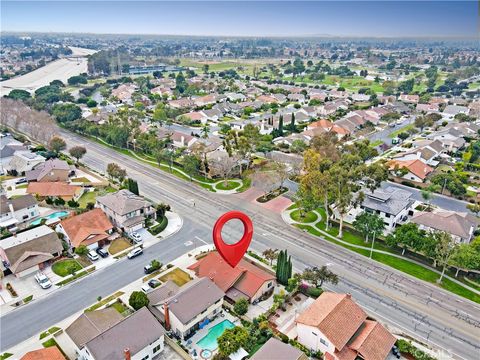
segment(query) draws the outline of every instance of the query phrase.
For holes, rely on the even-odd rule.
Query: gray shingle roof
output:
[[[128,317],[124,319],[92,339],[85,344],[85,345],[96,360],[101,360],[124,359],[124,349],[129,349],[132,357],[137,353],[149,345],[156,341],[165,334],[165,330],[145,306]]]
[[[420,212],[414,215],[411,220],[414,223],[441,231],[445,231],[453,235],[455,235],[465,239],[470,237],[470,232],[472,227],[475,229],[478,225],[478,223],[474,217],[466,213],[458,213],[449,211],[438,210],[431,212]]]
[[[151,204],[142,197],[134,194],[128,190],[123,189],[113,193],[102,196],[96,198],[97,202],[105,206],[120,215],[124,215],[136,210],[151,206]]]
[[[191,281],[180,288],[176,294],[166,300],[168,303],[170,311],[185,325],[203,311],[224,297],[225,293],[213,282],[207,278],[200,278]]]
[[[404,209],[412,205],[414,201],[411,198],[411,194],[407,191],[390,187],[383,189],[377,189],[372,193],[367,191],[365,194],[365,199],[362,204],[363,207],[373,210],[376,210],[393,215],[397,215],[399,213]]]
[[[298,349],[277,339],[272,337],[249,359],[252,360],[296,360],[300,358],[304,353]]]

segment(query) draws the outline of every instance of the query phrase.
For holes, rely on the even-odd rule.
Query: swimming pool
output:
[[[218,348],[217,338],[221,336],[226,329],[234,328],[235,326],[231,321],[227,320],[223,320],[223,321],[209,329],[208,334],[198,341],[196,344],[202,349],[213,351]]]
[[[32,225],[36,225],[40,224],[43,219],[49,220],[57,219],[69,215],[69,212],[67,211],[59,211],[48,215],[35,220],[30,224]]]

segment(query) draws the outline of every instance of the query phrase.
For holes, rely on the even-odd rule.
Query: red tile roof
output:
[[[393,335],[389,333],[387,329],[377,322],[372,320],[366,320],[362,328],[349,347],[359,353],[364,359],[373,360],[385,360],[396,341],[396,339]]]
[[[252,298],[266,281],[274,280],[275,276],[267,272],[243,259],[240,262],[234,269],[225,262],[217,252],[211,252],[206,256],[187,268],[194,271],[198,277],[208,277],[219,287],[225,292],[232,288],[236,289]]]
[[[354,302],[349,294],[340,294],[329,292],[324,292],[297,318],[297,322],[306,325],[318,328],[337,349],[341,351],[366,319],[367,315],[360,306]]]
[[[27,193],[33,194],[37,194],[40,196],[73,196],[77,194],[81,190],[81,186],[70,185],[66,183],[60,182],[32,182],[28,184]]]
[[[65,358],[58,348],[58,347],[54,346],[42,349],[31,351],[25,354],[20,360],[65,360]]]
[[[97,208],[79,215],[68,218],[61,221],[60,224],[67,234],[74,247],[78,247],[80,245],[89,245],[105,239],[109,237],[108,231],[113,230],[113,226],[105,214],[100,208]]]
[[[428,174],[432,172],[434,169],[420,160],[416,159],[414,160],[393,160],[388,163],[390,170],[405,168],[413,174],[420,178],[420,179],[424,180]]]

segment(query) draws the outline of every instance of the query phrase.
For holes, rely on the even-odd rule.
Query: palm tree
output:
[[[208,124],[204,124],[201,130],[202,138],[203,138],[207,139],[209,135],[210,130],[210,126],[209,128]]]

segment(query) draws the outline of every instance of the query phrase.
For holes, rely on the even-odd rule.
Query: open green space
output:
[[[12,356],[14,355],[11,353],[6,352],[6,353],[1,354],[0,356],[0,360],[5,360],[11,357]]]
[[[111,307],[118,311],[120,314],[124,314],[129,308],[123,304],[124,303],[118,300],[112,304],[108,307]]]
[[[171,280],[177,284],[179,286],[181,286],[185,284],[191,280],[190,275],[182,270],[178,268],[176,268],[164,275],[159,278],[160,281],[165,282],[169,280]]]
[[[296,209],[290,213],[291,218],[296,221],[302,223],[310,223],[315,221],[319,219],[316,213],[312,211],[307,212],[303,212],[299,209]]]
[[[62,260],[55,262],[52,266],[52,271],[56,274],[62,277],[64,277],[72,274],[82,269],[82,267],[76,260],[70,259],[65,259],[67,260]]]
[[[391,138],[397,137],[400,133],[407,132],[415,127],[415,125],[413,124],[409,124],[401,128],[390,133],[388,137]]]
[[[55,284],[58,286],[62,286],[74,281],[82,277],[87,275],[92,272],[95,271],[95,267],[92,267],[79,272],[77,272],[74,276],[68,277],[68,278],[57,283]]]
[[[111,255],[114,255],[131,247],[132,245],[128,240],[122,237],[120,238],[114,239],[110,245],[108,250]]]
[[[227,181],[226,183],[223,181],[215,185],[216,189],[219,190],[232,190],[236,188],[241,186],[241,184],[235,181]]]
[[[85,308],[85,312],[88,312],[93,311],[105,305],[115,299],[123,295],[125,293],[121,291],[119,291],[115,293],[97,302],[97,303],[86,309]]]

